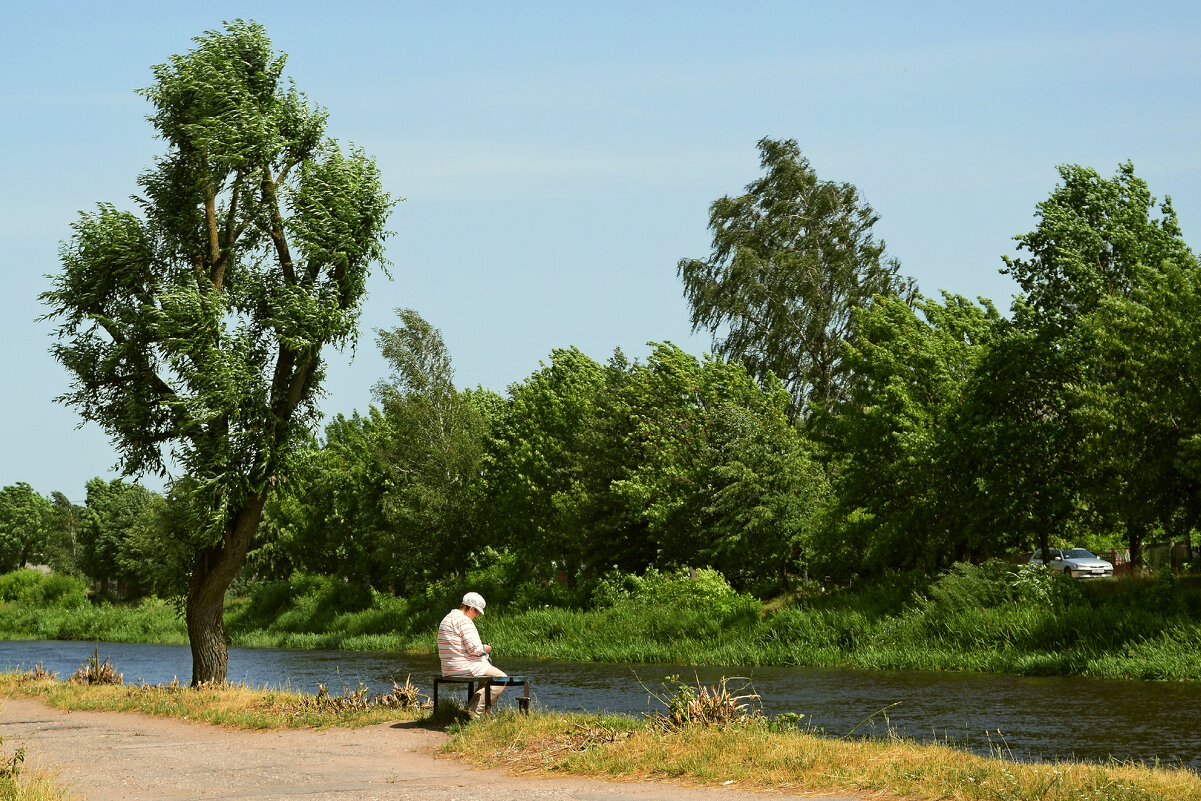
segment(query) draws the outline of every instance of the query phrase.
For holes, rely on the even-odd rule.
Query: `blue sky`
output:
[[[21,481],[80,500],[90,476],[113,477],[114,454],[102,432],[52,400],[68,386],[68,375],[48,356],[50,326],[34,321],[74,215],[102,200],[129,207],[137,176],[160,151],[135,90],[151,83],[150,66],[191,48],[191,37],[239,16],[264,23],[300,89],[329,111],[330,135],[375,155],[390,193],[405,198],[392,217],[391,278],[372,278],[357,353],[331,354],[326,413],[367,409],[372,384],[386,375],[372,330],[394,324],[393,308],[411,306],[443,331],[463,386],[505,387],[530,375],[554,348],[576,346],[601,361],[619,346],[634,358],[647,355],[646,341],[670,340],[699,355],[710,340],[691,331],[676,272],[678,259],[708,254],[707,205],[720,195],[737,193],[758,175],[756,143],[760,137],[795,138],[821,178],[854,183],[881,216],[876,230],[926,295],[942,289],[1007,305],[1016,286],[997,271],[1016,234],[1032,229],[1034,206],[1054,188],[1058,163],[1087,164],[1108,175],[1129,158],[1157,196],[1172,195],[1187,239],[1201,249],[1201,9],[1194,3],[863,3],[859,2],[339,3],[50,2],[8,8],[0,42],[0,242],[3,406],[0,410],[0,486]]]

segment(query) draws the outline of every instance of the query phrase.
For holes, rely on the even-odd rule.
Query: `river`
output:
[[[663,678],[673,673],[690,682],[712,684],[727,676],[731,691],[750,684],[767,714],[794,713],[802,715],[801,724],[831,736],[888,736],[890,731],[924,742],[944,742],[970,751],[1024,761],[1058,759],[1141,761],[1184,766],[1201,772],[1201,683],[1116,681],[1068,677],[1032,678],[990,674],[763,667],[758,668],[625,665],[506,659],[500,656],[496,664],[510,674],[529,677],[536,706],[558,711],[604,711],[637,714],[664,709],[655,696],[666,696]],[[363,684],[375,691],[390,691],[392,681],[403,683],[408,676],[425,693],[437,668],[436,657],[354,652],[230,648],[228,679],[255,687],[285,688],[314,693],[322,683],[334,693]],[[188,646],[54,641],[0,641],[0,669],[27,669],[39,663],[66,680],[98,646],[100,657],[110,659],[128,684],[140,680],[150,684],[190,680],[191,660]]]

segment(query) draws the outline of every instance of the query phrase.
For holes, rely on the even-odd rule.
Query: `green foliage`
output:
[[[327,631],[339,616],[362,612],[373,606],[373,594],[360,584],[352,584],[338,578],[309,574],[297,573],[287,581],[266,582],[255,587],[246,603],[232,608],[227,616],[227,626],[232,635],[259,628],[271,628],[278,631],[316,633]]]
[[[1153,399],[1188,381],[1188,353],[1195,317],[1180,324],[1162,318],[1170,305],[1156,289],[1166,269],[1180,289],[1197,283],[1197,262],[1182,237],[1170,199],[1159,204],[1127,161],[1110,180],[1090,169],[1073,165],[1059,167],[1062,182],[1038,208],[1039,227],[1015,239],[1030,259],[1006,259],[1007,270],[1025,291],[1015,306],[1015,322],[1038,345],[1028,386],[1027,419],[1037,419],[1055,455],[1031,476],[1043,497],[1059,498],[1058,520],[1043,520],[1044,529],[1060,529],[1069,518],[1092,516],[1111,529],[1124,528],[1137,565],[1143,536],[1154,526],[1169,528],[1174,520],[1193,528],[1201,521],[1201,509],[1191,500],[1199,486],[1177,468],[1183,438]],[[1162,371],[1162,359],[1143,347],[1148,336],[1134,329],[1167,330],[1173,343],[1156,342],[1187,371]]]
[[[16,799],[21,797],[15,782],[20,777],[25,756],[25,749],[23,746],[15,749],[10,756],[0,750],[0,789],[5,790],[5,796]],[[0,738],[0,745],[3,745],[3,738]]]
[[[7,572],[24,566],[28,563],[39,563],[45,557],[50,541],[53,513],[51,503],[23,481],[15,485],[7,486],[0,490],[0,572]]]
[[[1044,609],[1062,611],[1083,601],[1078,582],[1058,571],[1050,571],[1040,566],[1028,564],[1014,565],[994,559],[981,564],[955,563],[927,588],[927,597],[922,600],[921,607],[928,613],[954,615],[968,609],[994,609],[1002,606],[1035,604]]]
[[[388,555],[403,582],[424,582],[449,573],[461,572],[463,557],[487,530],[484,473],[485,448],[496,408],[495,400],[485,391],[463,392],[455,388],[450,356],[439,331],[410,309],[397,310],[401,325],[388,331],[377,331],[381,351],[392,370],[391,382],[378,382],[373,393],[383,406],[388,432],[378,452],[386,483],[378,500],[388,524]]]
[[[954,561],[982,554],[998,554],[1015,545],[1003,531],[981,524],[974,464],[977,441],[968,400],[970,382],[981,361],[1008,325],[988,300],[976,305],[962,297],[945,294],[942,303],[920,297],[912,307],[899,297],[877,297],[870,307],[855,311],[855,341],[846,348],[844,359],[855,376],[846,399],[829,414],[818,414],[814,420],[837,467],[833,507],[818,544],[822,572],[840,577],[856,571],[875,572],[889,568],[923,568],[933,573]]]
[[[496,427],[484,469],[489,477],[488,500],[494,511],[495,530],[513,550],[527,560],[528,568],[549,579],[559,569],[573,575],[586,561],[590,550],[589,484],[593,465],[603,465],[593,433],[601,415],[600,404],[608,377],[605,368],[575,348],[552,351],[550,363],[510,389],[509,408]]]
[[[262,25],[238,20],[196,38],[193,50],[154,67],[155,83],[141,92],[153,108],[149,120],[168,150],[139,179],[138,214],[104,204],[78,217],[60,251],[62,270],[41,298],[57,328],[52,352],[73,376],[72,387],[60,398],[109,433],[125,474],[164,473],[170,461],[186,475],[189,544],[206,550],[196,561],[188,598],[192,635],[207,642],[194,650],[194,681],[224,681],[219,603],[252,542],[267,494],[287,478],[317,416],[316,401],[324,374],[322,348],[353,344],[369,269],[384,262],[385,225],[392,206],[375,163],[357,148],[342,149],[325,135],[326,115],[283,78],[284,55],[275,53]]]
[[[167,499],[140,486],[115,479],[108,482],[95,477],[86,484],[87,502],[80,514],[77,564],[82,573],[100,586],[102,593],[135,598],[147,594],[182,595],[186,581],[185,572],[192,551],[188,532],[176,530],[175,526],[182,525],[177,494]]]
[[[658,344],[645,367],[635,368],[622,394],[632,422],[632,460],[610,488],[627,506],[629,517],[644,522],[649,541],[655,545],[654,564],[660,567],[703,564],[715,568],[742,588],[778,588],[802,566],[816,509],[825,497],[825,477],[812,458],[809,444],[787,418],[788,395],[774,379],[764,389],[755,383],[741,365],[707,357],[701,361],[670,344]]]
[[[1131,274],[1135,283],[1129,295],[1112,294],[1103,298],[1094,312],[1082,319],[1075,332],[1089,377],[1073,386],[1087,457],[1097,489],[1099,507],[1133,534],[1161,528],[1173,539],[1183,539],[1201,524],[1201,461],[1197,459],[1201,430],[1197,423],[1201,402],[1192,388],[1201,377],[1197,370],[1201,351],[1201,329],[1196,322],[1201,311],[1201,267],[1185,253],[1156,265],[1138,264]]]
[[[1012,593],[1012,573],[1010,566],[998,560],[991,560],[983,564],[977,565],[960,562],[953,565],[929,586],[927,609],[938,608],[950,611],[972,608],[992,608],[1014,600]]]
[[[725,615],[735,610],[758,606],[758,602],[749,596],[737,593],[719,572],[711,569],[700,569],[691,574],[684,568],[668,574],[651,567],[642,575],[629,574],[613,569],[594,583],[589,597],[593,608],[609,608],[622,604],[637,607],[658,608],[668,615],[679,609],[705,610]]]
[[[1079,584],[1062,572],[1048,570],[1038,565],[1023,563],[1013,569],[1009,584],[1014,601],[1053,607],[1062,607],[1078,599],[1080,593]]]
[[[1180,264],[1192,261],[1191,253],[1183,241],[1175,212],[1169,198],[1158,206],[1159,218],[1152,216],[1157,203],[1145,182],[1136,176],[1131,162],[1121,163],[1113,179],[1102,178],[1095,170],[1077,165],[1064,165],[1057,168],[1062,182],[1036,209],[1040,224],[1034,231],[1015,237],[1020,249],[1030,253],[1030,259],[1005,258],[1006,270],[1023,289],[1022,315],[1030,315],[1034,320],[1023,320],[1023,325],[1063,330],[1071,326],[1078,317],[1095,310],[1105,296],[1129,296],[1137,285],[1138,265],[1157,267],[1166,260]]]
[[[22,569],[0,575],[0,602],[14,603],[32,608],[49,607],[69,609],[87,604],[87,588],[77,579],[68,575],[52,574],[48,575],[36,570]]]
[[[719,198],[710,207],[709,229],[713,232],[713,250],[708,259],[681,259],[678,266],[694,329],[704,328],[715,334],[715,351],[744,365],[762,383],[776,375],[792,395],[792,412],[798,415],[806,403],[821,409],[842,398],[851,372],[843,362],[842,346],[851,338],[852,310],[869,305],[875,295],[908,294],[911,282],[899,276],[897,260],[885,257],[885,244],[875,239],[872,230],[878,218],[853,185],[820,180],[793,140],[763,139],[758,142],[764,175],[746,186],[746,195]],[[716,339],[717,331],[724,327],[724,338]]]
[[[387,484],[383,454],[393,429],[379,409],[372,407],[366,415],[336,416],[325,427],[324,443],[313,441],[297,455],[297,468],[288,484],[266,506],[257,548],[247,555],[247,568],[255,577],[284,581],[294,572],[319,573],[377,587],[391,587],[396,584],[402,553],[384,513],[383,497]]]
[[[1148,607],[1169,612],[1180,610],[1180,604],[1177,597],[1177,582],[1176,577],[1170,565],[1165,565],[1160,568],[1153,585],[1147,593]]]
[[[90,603],[81,597],[82,589],[77,579],[51,576],[40,588],[30,587],[25,594],[27,599],[0,604],[0,635],[16,639],[74,640],[105,640],[119,642],[186,643],[186,632],[176,606],[156,598],[147,598],[133,605],[115,606],[107,602]],[[0,582],[9,582],[8,576],[2,576]]]

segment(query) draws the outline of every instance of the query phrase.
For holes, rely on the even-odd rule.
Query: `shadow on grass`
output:
[[[470,719],[465,708],[451,700],[441,702],[437,711],[430,710],[428,716],[411,721],[399,721],[391,725],[390,728],[399,729],[420,729],[444,732],[451,727],[467,723]]]

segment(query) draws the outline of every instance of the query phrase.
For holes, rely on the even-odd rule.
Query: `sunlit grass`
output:
[[[54,776],[46,771],[25,768],[15,777],[0,777],[0,801],[76,801],[77,797],[58,784]]]
[[[373,703],[372,699],[390,693],[390,688],[374,696],[366,692],[355,702],[355,691],[348,691],[339,696],[320,697],[292,691],[252,688],[240,685],[194,688],[176,685],[149,685],[143,684],[94,686],[45,678],[35,679],[24,673],[2,673],[0,677],[0,696],[38,698],[55,707],[64,709],[138,712],[154,716],[194,720],[212,724],[246,729],[356,727],[400,720],[418,720],[426,714],[416,706],[401,708]]]
[[[1069,762],[1023,764],[1010,761],[1000,749],[991,758],[972,754],[944,745],[921,744],[897,737],[885,740],[839,740],[810,733],[787,723],[753,714],[732,725],[669,724],[621,715],[574,715],[536,711],[527,717],[507,710],[489,719],[465,723],[457,710],[448,709],[434,721],[425,709],[325,708],[315,696],[238,686],[193,689],[174,686],[85,685],[22,674],[0,674],[0,696],[39,698],[61,709],[127,711],[253,729],[350,726],[419,719],[448,728],[451,737],[443,750],[475,765],[503,768],[511,773],[586,776],[617,780],[667,781],[687,785],[726,785],[741,789],[813,794],[852,793],[897,798],[974,799],[1004,801],[1086,799],[1090,801],[1201,801],[1201,777],[1187,770],[1114,763],[1096,764]],[[0,783],[0,800],[67,801],[55,788],[51,777],[29,775],[27,795],[3,795],[9,790]]]
[[[1110,801],[1201,800],[1201,777],[1185,769],[1152,768],[1140,765],[1068,763],[1024,764],[970,754],[944,745],[919,744],[906,739],[847,741],[825,738],[801,731],[774,731],[765,724],[725,727],[695,727],[667,733],[635,719],[613,716],[541,714],[528,717],[504,713],[493,720],[455,727],[446,751],[474,764],[523,773],[590,776],[610,779],[667,781],[701,785],[729,785],[739,789],[807,793],[878,793],[888,797],[900,797],[1018,801],[1026,799]]]

